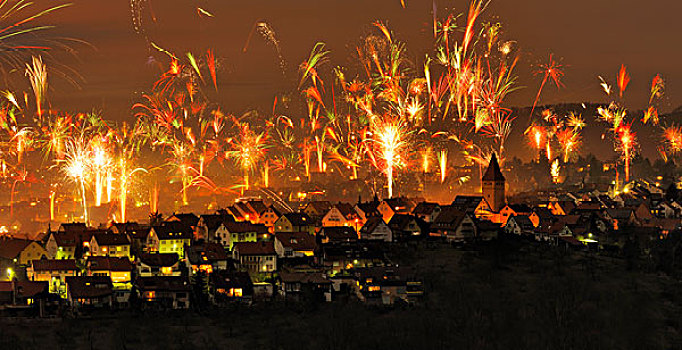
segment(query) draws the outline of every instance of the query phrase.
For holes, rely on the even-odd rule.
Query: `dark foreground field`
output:
[[[682,348],[680,329],[682,318],[682,285],[667,276],[644,272],[640,269],[627,270],[625,261],[581,253],[563,253],[556,249],[514,242],[489,246],[476,252],[466,252],[446,245],[422,246],[417,249],[404,247],[392,252],[394,259],[416,266],[424,278],[427,297],[423,305],[385,309],[369,308],[356,303],[305,305],[261,304],[250,307],[206,312],[137,314],[128,312],[106,317],[57,320],[2,320],[0,326],[0,349],[297,349],[647,349]]]

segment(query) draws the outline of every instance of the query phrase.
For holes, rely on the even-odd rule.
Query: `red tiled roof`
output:
[[[294,232],[290,233],[276,233],[274,238],[281,243],[283,247],[288,247],[295,251],[311,251],[315,250],[316,246],[315,238],[308,233],[304,232]]]
[[[176,264],[179,259],[178,254],[174,253],[155,253],[151,254],[147,253],[138,253],[138,259],[143,263],[149,266],[162,267],[170,267]]]
[[[230,233],[251,233],[264,234],[269,232],[267,227],[263,224],[253,224],[249,222],[240,222],[226,221],[222,223]]]
[[[29,246],[33,241],[20,239],[0,239],[0,258],[11,259],[17,258],[21,252]]]
[[[12,292],[13,288],[17,291],[18,297],[33,297],[48,290],[48,282],[28,281],[0,281],[0,292]]]
[[[193,235],[191,227],[186,225],[181,222],[177,221],[168,221],[170,222],[165,222],[158,226],[154,226],[153,228],[157,235],[159,240],[172,239],[191,239]]]
[[[87,261],[89,269],[92,270],[120,271],[133,271],[133,266],[131,262],[128,258],[122,257],[91,256],[90,256]]]
[[[149,277],[138,277],[135,282],[135,284],[139,290],[144,291],[189,291],[191,288],[189,282],[185,277],[177,276],[151,276]]]
[[[276,255],[273,242],[238,242],[233,245],[233,250],[238,252],[240,256],[241,255]]]
[[[67,270],[71,270],[75,271],[78,270],[76,260],[72,259],[43,259],[39,260],[32,260],[33,271],[46,271]]]
[[[112,282],[110,276],[66,276],[66,282],[69,293],[73,299],[82,298],[97,298],[107,296],[112,294]]]
[[[130,245],[130,241],[127,235],[123,234],[116,234],[107,233],[103,234],[94,234],[94,238],[100,246],[113,246]]]
[[[332,282],[324,277],[322,273],[287,272],[281,272],[280,277],[281,281],[285,283],[291,283],[314,284],[331,284]]]

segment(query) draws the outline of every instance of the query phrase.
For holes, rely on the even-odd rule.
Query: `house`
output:
[[[237,261],[242,267],[251,273],[268,272],[273,272],[277,270],[277,255],[273,242],[238,242],[233,247],[232,251],[233,255],[233,259]]]
[[[129,258],[125,257],[97,256],[89,256],[86,265],[87,276],[105,276],[109,277],[112,283],[113,291],[113,300],[117,306],[123,306],[128,304],[132,285],[132,274],[134,267]]]
[[[279,258],[312,257],[316,248],[315,237],[305,232],[283,232],[275,234],[274,247]]]
[[[501,229],[500,225],[491,221],[485,220],[479,220],[475,222],[476,229],[476,233],[479,239],[483,241],[489,241],[498,237]]]
[[[535,213],[532,208],[527,205],[523,204],[509,204],[500,210],[499,215],[499,223],[504,226],[509,218],[513,216],[521,216],[519,215],[527,216],[533,223],[536,227],[539,223],[539,217]]]
[[[31,265],[27,270],[27,278],[32,281],[49,282],[49,292],[51,293],[60,294],[66,297],[66,285],[65,283],[66,277],[77,276],[80,274],[80,269],[77,265],[75,259],[63,259],[59,260],[55,259],[43,259],[39,260],[32,260]]]
[[[180,214],[173,213],[167,220],[166,218],[165,222],[181,223],[184,226],[189,227],[193,232],[197,226],[199,221],[199,217],[192,213],[178,213]]]
[[[218,243],[205,242],[201,244],[196,244],[190,247],[187,253],[188,260],[193,274],[195,274],[199,271],[202,271],[208,274],[215,272],[213,271],[226,270],[232,266],[231,258],[227,253],[222,245]]]
[[[476,229],[473,219],[470,215],[455,206],[444,206],[441,212],[432,225],[431,232],[431,236],[443,237],[450,241],[461,241],[473,239],[477,236]]]
[[[321,218],[334,206],[328,201],[312,201],[308,202],[302,212],[312,218]]]
[[[176,253],[182,258],[184,257],[185,247],[190,245],[193,237],[192,229],[181,222],[166,222],[161,225],[153,226],[150,231],[148,236],[146,245],[149,252],[168,253]]]
[[[357,229],[359,226],[359,217],[357,213],[354,209],[352,205],[347,203],[338,203],[333,205],[322,218],[321,222],[323,227],[346,226],[352,226]]]
[[[112,234],[121,234],[128,235],[137,230],[148,228],[148,226],[142,225],[136,222],[132,222],[118,223],[113,222],[108,227],[107,231]]]
[[[38,260],[47,257],[48,253],[38,242],[28,240],[2,237],[0,240],[0,268],[4,271],[8,268],[18,266],[25,266],[29,265],[31,260]]]
[[[529,217],[525,215],[517,215],[509,217],[505,226],[505,232],[509,234],[524,235],[534,235],[535,227]]]
[[[73,222],[75,223],[64,223],[60,224],[60,226],[58,230],[58,233],[82,233],[88,231],[89,229],[85,223],[79,223]]]
[[[383,242],[364,241],[357,241],[355,242],[349,242],[329,243],[322,246],[320,257],[320,265],[324,266],[325,270],[330,272],[332,275],[346,269],[361,267],[382,266],[386,263],[385,248]]]
[[[68,259],[81,258],[84,251],[89,251],[89,246],[93,235],[99,233],[107,233],[106,229],[97,229],[89,228],[80,223],[75,223],[71,224],[62,224],[57,232],[48,232],[45,248],[47,250],[49,258],[64,259]]]
[[[471,196],[457,195],[451,204],[451,206],[456,207],[461,211],[463,211],[473,218],[489,218],[493,213],[493,212],[490,206],[487,202],[482,196]]]
[[[138,256],[137,275],[145,277],[154,276],[180,276],[182,273],[182,266],[177,253],[140,253]]]
[[[413,215],[428,223],[432,223],[435,219],[441,212],[441,208],[439,204],[434,202],[428,202],[424,201],[417,204],[417,206],[413,209],[412,214]]]
[[[252,211],[256,215],[255,218],[251,218],[250,221],[254,223],[260,223],[260,218],[261,214],[267,210],[268,206],[261,200],[255,200],[254,199],[246,201],[246,204]]]
[[[99,233],[93,235],[90,242],[90,255],[95,256],[110,256],[131,258],[131,244],[127,235],[119,234]]]
[[[260,222],[260,214],[264,212],[268,207],[260,200],[239,200],[233,205],[227,208],[227,211],[233,216],[236,221],[241,222],[249,222],[256,223]]]
[[[384,221],[382,217],[370,217],[362,227],[360,230],[360,238],[364,240],[368,240],[389,242],[393,242],[393,234],[390,228]]]
[[[562,216],[570,214],[576,206],[574,201],[553,201],[548,203],[548,208],[552,213],[553,215],[558,216]]]
[[[411,268],[392,266],[385,266],[383,267],[372,267],[355,269],[354,272],[357,282],[357,293],[361,300],[369,304],[384,305],[393,305],[398,301],[402,301],[408,303],[414,303],[422,300],[424,293],[423,283]]]
[[[649,225],[654,221],[654,216],[651,211],[651,210],[647,204],[644,202],[633,208],[634,213],[637,220],[641,225]]]
[[[274,228],[274,232],[306,232],[312,235],[314,234],[316,225],[313,219],[308,215],[304,213],[286,213],[281,216],[275,223]]]
[[[563,220],[559,220],[554,223],[547,229],[543,226],[536,230],[536,240],[540,241],[544,241],[551,242],[555,244],[561,243],[560,239],[567,237],[573,238],[573,233],[568,225]]]
[[[151,226],[146,226],[138,225],[136,226],[132,225],[127,227],[125,231],[121,232],[114,231],[110,229],[110,232],[116,234],[123,234],[127,235],[131,243],[131,255],[135,255],[142,252],[145,252],[147,248],[147,239],[151,230]]]
[[[45,298],[49,292],[49,287],[48,282],[42,281],[22,281],[15,280],[11,281],[0,281],[0,305],[10,305],[21,306],[37,305]]]
[[[615,231],[619,231],[622,227],[635,226],[641,225],[638,221],[634,211],[630,208],[609,208],[605,210],[605,214],[606,218],[610,221]]]
[[[388,225],[392,232],[394,241],[404,241],[416,238],[422,235],[422,227],[419,225],[418,220],[422,220],[412,215],[406,214],[395,214],[391,219]]]
[[[240,302],[250,304],[254,295],[254,286],[248,272],[232,271],[218,271],[210,276],[209,283],[209,300],[217,305],[223,305],[235,302]]]
[[[195,232],[196,239],[202,239],[206,241],[216,241],[216,232],[219,227],[224,223],[222,222],[230,221],[235,222],[234,218],[230,214],[224,213],[226,214],[212,214],[200,215]]]
[[[559,219],[546,207],[537,207],[533,209],[533,211],[539,220],[535,228],[548,227],[550,226]]]
[[[674,206],[674,202],[661,201],[651,206],[651,213],[659,218],[670,218],[679,217],[679,209]]]
[[[245,202],[237,202],[232,206],[228,207],[229,210],[238,222],[257,222],[259,219],[259,213],[257,212]]]
[[[279,275],[281,283],[280,295],[286,300],[296,301],[319,302],[325,301],[332,302],[332,281],[328,280],[322,273],[316,272],[287,272],[283,271]]]
[[[663,235],[667,235],[671,232],[682,228],[682,220],[678,218],[655,218],[653,223],[655,227],[660,228]]]
[[[175,276],[152,276],[148,277],[138,277],[135,281],[135,287],[138,294],[138,299],[142,301],[143,308],[164,309],[188,309],[190,305],[190,297],[191,287],[189,282],[185,277]]]
[[[264,225],[269,228],[272,228],[271,232],[274,232],[274,227],[275,223],[279,218],[282,214],[274,206],[270,205],[260,214],[260,218],[259,223]]]
[[[246,206],[236,205],[231,205],[233,206],[228,206],[225,210],[228,214],[233,217],[235,221],[240,222],[249,221],[251,215],[255,215],[255,213],[250,211],[252,210]]]
[[[67,294],[67,299],[71,306],[75,308],[110,308],[113,304],[113,289],[111,279],[107,276],[66,276]]]
[[[322,227],[318,233],[317,233],[320,243],[324,244],[332,242],[353,242],[358,240],[358,235],[356,231],[353,227],[345,226],[339,226],[337,227]]]
[[[54,259],[72,259],[76,258],[76,249],[78,246],[78,236],[74,234],[55,232],[51,232],[48,236],[45,246],[49,258]]]
[[[130,289],[132,285],[132,271],[135,269],[132,263],[127,257],[95,256],[89,256],[86,262],[86,271],[88,276],[109,276],[113,284],[117,289],[124,288]]]
[[[358,202],[354,208],[358,215],[360,227],[365,224],[367,220],[371,217],[383,217],[381,212],[378,211],[379,202],[375,195],[374,201],[368,202]]]
[[[261,239],[266,239],[269,235],[269,229],[263,224],[253,224],[249,222],[242,222],[224,221],[216,231],[216,237],[217,241],[229,250],[232,250],[234,244],[238,242],[255,242]]]
[[[377,209],[381,214],[385,222],[389,222],[393,215],[398,214],[407,214],[411,213],[414,207],[413,202],[403,197],[398,197],[396,198],[391,198],[385,199],[378,204]]]

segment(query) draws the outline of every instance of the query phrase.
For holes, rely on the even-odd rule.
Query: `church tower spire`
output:
[[[505,185],[506,181],[505,178],[501,172],[495,152],[493,154],[488,167],[482,178],[482,188],[483,196],[493,212],[499,212],[506,204]]]

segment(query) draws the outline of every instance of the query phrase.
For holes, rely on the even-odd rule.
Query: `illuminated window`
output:
[[[369,293],[370,292],[380,291],[380,286],[369,286],[368,289]]]
[[[173,270],[172,267],[162,267],[161,270],[162,273],[168,275],[168,274],[172,274]]]
[[[229,293],[228,295],[232,297],[241,297],[243,296],[243,292],[242,288],[230,288]]]

